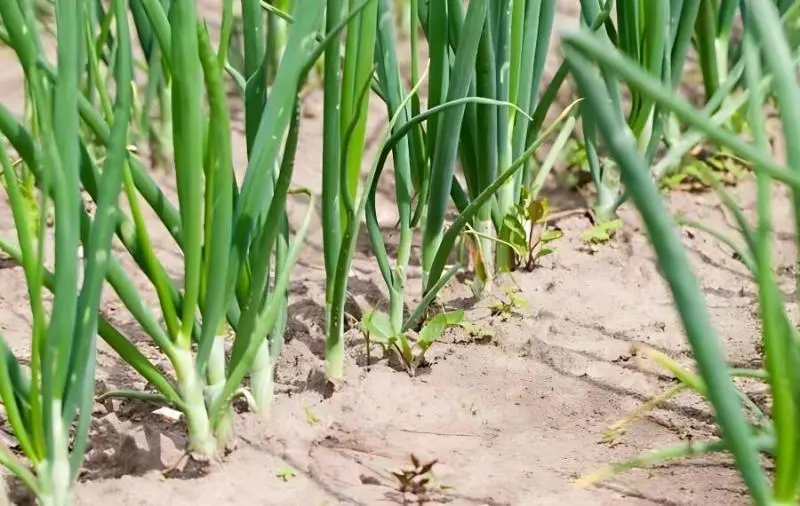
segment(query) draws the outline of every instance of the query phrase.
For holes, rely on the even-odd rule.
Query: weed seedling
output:
[[[527,308],[529,305],[527,301],[515,293],[513,289],[508,286],[504,286],[503,289],[505,297],[490,304],[491,315],[499,317],[503,322],[513,315],[521,316],[517,310]]]
[[[713,188],[714,184],[718,182],[726,186],[736,186],[751,170],[749,164],[726,149],[722,149],[718,151],[713,151],[706,146],[698,146],[693,151],[686,155],[679,169],[661,178],[660,183],[662,191],[681,190],[696,192],[704,192]]]
[[[294,469],[288,466],[285,466],[277,470],[276,475],[281,481],[286,482],[296,477],[297,473]]]
[[[617,231],[623,226],[622,220],[618,219],[611,220],[597,223],[590,228],[581,233],[581,240],[588,244],[593,245],[603,244],[606,243],[612,239]]]
[[[463,310],[439,313],[427,321],[418,332],[410,330],[393,334],[389,315],[374,309],[361,320],[360,328],[364,334],[368,355],[372,343],[380,345],[385,353],[395,353],[405,369],[410,375],[414,376],[418,367],[425,363],[425,354],[433,343],[439,340],[447,328],[462,323],[464,316]]]
[[[411,504],[408,500],[408,496],[414,497],[415,503],[419,506],[423,505],[430,500],[431,487],[430,487],[433,477],[432,468],[439,461],[435,459],[423,464],[413,453],[410,457],[412,467],[391,473],[397,480],[397,490],[403,494],[403,504]]]
[[[551,213],[551,207],[546,197],[534,198],[523,191],[521,202],[517,207],[515,214],[507,214],[504,219],[503,227],[506,232],[505,236],[515,254],[513,268],[523,268],[529,272],[537,266],[540,259],[554,252],[555,248],[552,243],[562,237],[563,233],[557,226],[547,224]]]

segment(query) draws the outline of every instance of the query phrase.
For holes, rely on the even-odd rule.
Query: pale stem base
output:
[[[40,485],[40,492],[38,500],[41,506],[68,506],[72,504],[71,491],[71,474],[69,460],[69,438],[67,429],[60,423],[55,423],[52,429],[52,439],[55,446],[55,450],[52,461],[44,461],[38,466],[37,474]],[[60,398],[52,401],[54,413],[62,413],[62,407]]]
[[[255,404],[255,408],[260,415],[265,416],[268,415],[272,405],[274,397],[274,364],[270,352],[269,342],[264,338],[259,346],[250,370],[250,388]]]
[[[186,416],[190,446],[190,450],[202,457],[209,458],[215,457],[217,453],[217,443],[213,434],[206,406],[203,384],[195,369],[193,357],[190,350],[179,349],[175,351],[174,365],[180,392],[186,405]]]
[[[326,333],[327,337],[325,355],[325,373],[327,380],[336,385],[340,384],[344,378],[344,314],[343,308],[337,308],[336,314],[333,313],[333,303],[326,303]]]
[[[483,280],[479,275],[475,277],[473,289],[475,293],[482,294],[486,289],[492,285],[495,273],[495,236],[493,223],[490,218],[489,220],[480,220],[475,223],[476,231],[480,234],[477,242],[480,248],[480,253],[485,271],[485,276]]]
[[[206,406],[212,406],[216,405],[217,398],[222,394],[226,382],[225,367],[225,335],[220,336],[216,336],[212,346],[212,350],[209,359],[207,372],[208,384],[205,390],[205,394]],[[213,428],[217,446],[219,448],[228,447],[234,439],[233,416],[231,409],[227,408],[225,413],[222,417],[217,425]]]

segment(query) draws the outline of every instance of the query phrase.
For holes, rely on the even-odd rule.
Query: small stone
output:
[[[161,407],[152,412],[153,414],[173,422],[177,422],[181,420],[182,414],[181,412],[168,407]]]

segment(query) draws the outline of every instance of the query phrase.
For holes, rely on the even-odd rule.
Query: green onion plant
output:
[[[706,97],[711,98],[725,81],[731,66],[731,53],[738,49],[732,37],[737,12],[740,4],[740,0],[703,0],[699,2],[693,38],[697,52]]]
[[[140,46],[142,60],[137,67],[145,71],[146,79],[143,91],[137,95],[136,135],[130,140],[136,145],[143,141],[147,141],[152,166],[163,166],[173,154],[170,150],[172,143],[172,113],[170,76],[168,68],[141,0],[130,0],[129,10]],[[162,0],[162,7],[168,11],[171,0]]]
[[[798,11],[797,4],[781,10],[774,2],[746,1],[741,57],[746,94],[745,111],[752,138],[745,141],[729,128],[724,117],[697,110],[675,94],[673,88],[629,56],[612,48],[608,41],[583,31],[564,35],[562,43],[569,67],[595,120],[597,132],[609,154],[619,166],[627,192],[640,213],[658,259],[659,267],[670,288],[697,365],[697,374],[683,369],[662,354],[648,352],[651,357],[680,379],[681,383],[703,395],[712,405],[721,433],[720,440],[698,441],[652,452],[588,477],[591,482],[629,468],[673,458],[723,451],[730,452],[755,505],[791,505],[800,499],[800,470],[798,422],[800,395],[800,337],[778,285],[772,256],[773,218],[771,190],[777,184],[787,185],[793,196],[795,229],[798,225],[800,186],[800,146],[790,140],[800,136],[800,88],[796,76],[799,52],[792,36]],[[690,129],[686,136],[694,143],[709,139],[751,163],[756,173],[757,197],[756,219],[751,223],[731,196],[716,184],[724,205],[735,219],[742,238],[743,262],[751,271],[758,293],[761,336],[764,350],[763,371],[733,371],[726,362],[724,350],[710,318],[698,280],[693,272],[671,217],[651,176],[650,164],[637,143],[637,136],[613,106],[611,82],[617,84],[621,79],[641,96],[676,117]],[[767,416],[734,385],[733,377],[741,375],[759,378],[768,385],[771,395],[770,411]],[[766,132],[765,121],[768,99],[776,105],[782,125],[781,133],[787,140],[785,164],[775,160]],[[774,461],[774,472],[768,472],[762,456]]]
[[[518,93],[522,107],[511,100],[500,100],[496,94],[476,94],[475,81],[482,54],[483,37],[474,37],[476,33],[487,33],[496,6],[494,2],[474,1],[464,8],[460,1],[436,2],[409,1],[412,15],[409,21],[411,34],[421,30],[426,35],[431,56],[427,85],[427,109],[423,111],[419,91],[423,85],[420,72],[418,40],[411,38],[411,79],[413,90],[406,90],[400,76],[392,2],[381,0],[364,9],[360,22],[348,31],[343,58],[332,45],[325,54],[325,140],[323,155],[323,227],[327,284],[327,321],[326,376],[335,384],[343,378],[344,348],[344,302],[347,295],[347,279],[362,212],[366,212],[368,232],[390,297],[389,315],[371,312],[362,324],[370,334],[394,343],[409,368],[415,355],[406,336],[409,331],[420,331],[418,343],[422,353],[456,315],[441,315],[424,328],[426,310],[444,284],[459,270],[460,266],[447,267],[448,258],[463,230],[470,224],[481,220],[481,212],[497,207],[495,198],[525,171],[534,150],[540,145],[528,124],[518,119],[523,131],[518,151],[494,172],[481,173],[481,180],[464,190],[456,177],[455,166],[465,149],[470,152],[475,143],[494,144],[478,137],[475,106],[486,106],[489,116],[501,109],[513,110],[530,120],[529,103],[534,78],[518,77],[527,91]],[[390,262],[377,219],[375,200],[378,182],[390,154],[393,160],[400,237],[393,267]],[[386,107],[391,126],[363,188],[359,184],[367,103],[370,87]],[[539,47],[536,60],[520,64],[530,75],[541,74],[554,9],[553,2],[544,2],[541,43],[535,47],[539,9],[528,11],[529,49]],[[405,312],[407,274],[416,231],[422,236],[423,298],[413,310]],[[449,228],[445,226],[445,214],[452,197],[461,215]],[[328,23],[334,23],[342,5],[336,0],[328,2]],[[498,63],[493,79],[508,81],[501,75]],[[341,70],[341,84],[333,78]],[[526,34],[521,25],[515,28]]]
[[[419,92],[422,87],[416,43],[412,40],[411,80],[414,88],[407,92],[401,78],[390,2],[382,0],[380,4],[378,46],[376,53],[376,77],[374,89],[386,106],[391,126],[391,135],[382,148],[376,174],[369,189],[366,211],[367,226],[372,246],[389,293],[389,313],[373,311],[361,322],[370,337],[397,351],[408,370],[412,371],[432,342],[438,338],[447,325],[457,323],[460,312],[438,315],[427,321],[426,311],[440,289],[463,265],[445,267],[458,237],[481,217],[481,212],[490,209],[500,191],[528,166],[530,158],[545,136],[531,140],[509,165],[482,183],[481,191],[472,196],[464,194],[454,172],[456,161],[470,135],[477,133],[475,123],[465,123],[466,115],[476,107],[486,107],[488,116],[494,116],[500,107],[525,113],[512,103],[498,100],[492,96],[476,95],[473,91],[483,38],[473,36],[486,29],[492,6],[491,2],[472,1],[464,12],[456,2],[447,7],[458,10],[435,14],[434,9],[443,8],[444,4],[427,6],[427,17],[412,18],[410,24],[413,31],[417,31],[420,19],[430,21],[439,16],[454,16],[459,27],[458,37],[446,62],[447,88],[437,106],[429,98],[437,94],[442,83],[433,77],[427,82],[428,109],[422,112]],[[389,259],[383,233],[378,222],[376,204],[378,184],[389,154],[394,162],[394,182],[398,216],[399,237],[393,266]],[[422,238],[423,275],[422,298],[417,305],[406,312],[407,277],[414,238],[419,233]],[[459,216],[449,227],[445,226],[444,216],[454,190]],[[573,107],[560,116],[565,122],[564,131],[568,134],[574,124]],[[421,12],[417,1],[410,2],[414,12]],[[414,347],[408,334],[418,332]],[[561,134],[562,147],[568,135]],[[433,215],[440,216],[434,222],[429,221]],[[437,35],[430,33],[431,40],[437,40]],[[559,152],[558,141],[552,151]],[[556,121],[549,131],[562,121]]]
[[[597,34],[599,38],[612,45],[670,88],[676,91],[680,84],[696,25],[700,1],[651,2],[644,0],[617,0],[613,15],[604,22]],[[639,150],[648,161],[652,161],[663,137],[664,127],[664,116],[652,101],[635,89],[630,90],[629,107],[623,101],[622,90],[613,78],[605,78],[616,115],[626,121],[636,139]],[[587,160],[596,192],[596,200],[592,209],[596,222],[602,223],[613,219],[616,211],[625,199],[620,182],[619,171],[613,162],[601,160],[598,154],[596,124],[590,108],[581,115]],[[613,6],[610,0],[601,5],[599,0],[581,0],[581,21],[584,26],[592,26],[597,18]]]
[[[70,504],[71,491],[83,460],[94,401],[95,355],[99,305],[106,275],[112,264],[111,244],[118,214],[118,200],[122,186],[132,101],[132,55],[125,0],[113,0],[110,5],[111,20],[121,37],[114,51],[116,95],[109,124],[106,150],[97,184],[94,218],[82,212],[81,188],[82,157],[79,134],[80,102],[87,50],[82,30],[87,12],[79,1],[55,0],[59,74],[51,76],[41,69],[42,55],[33,2],[2,2],[0,16],[7,31],[8,43],[18,56],[33,103],[36,130],[18,124],[6,106],[0,106],[1,129],[36,179],[40,203],[51,201],[55,210],[53,251],[55,260],[51,271],[44,268],[49,234],[40,212],[40,227],[30,227],[31,214],[16,172],[12,167],[5,142],[0,142],[0,164],[17,234],[17,246],[3,239],[2,249],[13,252],[26,277],[32,320],[29,368],[24,368],[4,340],[0,342],[3,356],[0,362],[0,397],[22,455],[13,454],[7,446],[0,447],[0,462],[28,487],[42,506]],[[54,295],[48,316],[43,292],[46,286]],[[78,253],[80,244],[83,248],[82,258]]]
[[[110,392],[106,394],[131,396],[167,404],[183,413],[188,427],[190,450],[200,458],[215,458],[225,449],[233,436],[231,401],[235,395],[244,394],[257,409],[267,410],[271,400],[274,365],[281,347],[281,318],[285,318],[287,284],[312,214],[313,204],[291,243],[285,211],[300,120],[298,92],[309,70],[332,38],[323,36],[324,6],[312,0],[297,0],[294,12],[304,12],[288,29],[286,50],[274,70],[274,80],[269,90],[262,77],[268,73],[263,40],[247,39],[261,54],[258,66],[250,67],[245,92],[248,163],[241,186],[235,182],[231,148],[230,118],[223,78],[225,70],[225,38],[216,51],[192,0],[173,1],[168,12],[158,0],[141,0],[170,76],[173,113],[173,148],[178,201],[175,207],[157,186],[133,152],[126,153],[122,183],[129,210],[114,214],[115,234],[157,293],[161,318],[151,311],[118,258],[110,255],[106,279],[133,316],[172,365],[172,374],[160,370],[111,320],[99,319],[98,334],[150,383],[150,392]],[[156,255],[143,212],[144,202],[154,211],[184,254],[183,283],[173,283]],[[106,105],[96,110],[84,95],[76,95],[76,112],[108,150],[117,113]],[[72,144],[79,149],[80,184],[93,201],[101,199],[97,161],[83,140]],[[36,167],[39,155],[8,114],[1,129],[28,166]],[[44,76],[57,82],[61,74],[45,63]],[[225,323],[234,329],[232,343],[226,342]],[[83,225],[89,218],[86,210],[77,205]],[[21,252],[8,246],[6,252],[19,259]],[[81,239],[86,247],[88,229],[81,227]],[[243,380],[250,375],[251,390],[243,390]],[[226,16],[231,14],[230,1],[222,6]],[[118,28],[116,39],[130,36]],[[344,18],[336,30],[341,30],[349,18]]]
[[[325,370],[326,376],[335,386],[344,379],[345,337],[345,307],[349,274],[363,212],[363,191],[359,194],[362,160],[365,149],[370,87],[374,71],[374,53],[377,34],[378,4],[377,0],[326,0],[326,30],[339,25],[347,10],[354,11],[360,3],[360,9],[351,22],[346,33],[343,49],[335,44],[328,45],[324,54],[324,96],[322,172],[322,213],[324,261],[326,274],[326,335]]]
[[[704,111],[711,115],[723,108],[734,112],[726,115],[730,127],[740,131],[743,127],[741,105],[727,108],[732,92],[742,84],[743,65],[740,60],[741,48],[734,28],[741,19],[740,0],[716,0],[657,2],[623,0],[602,4],[597,0],[582,0],[582,22],[595,28],[597,17],[615,7],[614,16],[604,22],[599,34],[605,37],[621,51],[677,92],[689,74],[691,52],[695,51],[704,89]],[[629,105],[624,102],[620,91],[613,90],[614,84],[610,83],[611,97],[619,114],[625,117],[637,138],[640,150],[649,162],[653,162],[656,154],[662,146],[671,146],[681,140],[680,122],[672,114],[652,104],[635,89],[631,89]],[[617,209],[629,198],[619,182],[619,171],[612,160],[599,158],[597,147],[597,135],[590,113],[582,117],[587,162],[596,191],[596,200],[592,209],[596,222],[603,223],[613,219]],[[681,167],[680,160],[667,164],[658,164],[658,170],[653,170],[653,177],[658,180]],[[781,12],[787,11],[789,5],[782,5]]]
[[[416,10],[428,43],[430,58],[427,106],[430,110],[451,100],[469,97],[487,99],[482,103],[473,101],[429,121],[423,147],[429,158],[430,188],[420,188],[422,198],[430,199],[423,213],[422,252],[423,276],[427,281],[441,241],[448,202],[443,196],[450,195],[457,209],[462,211],[484,191],[523,154],[537,135],[563,81],[556,79],[540,100],[540,89],[555,16],[556,2],[552,0],[523,1],[509,0],[488,3],[480,24],[468,25],[472,2],[464,9],[462,2],[453,0],[445,2],[420,1]],[[484,204],[471,224],[476,239],[476,290],[479,294],[492,280],[496,271],[506,272],[516,267],[515,239],[527,237],[519,210],[527,205],[526,200],[535,200],[549,172],[527,159],[520,171],[504,183],[496,194]],[[455,176],[455,161],[460,163],[464,185]],[[468,53],[461,45],[462,40],[470,45]],[[417,173],[425,166],[417,162]],[[498,106],[498,102],[511,105]]]

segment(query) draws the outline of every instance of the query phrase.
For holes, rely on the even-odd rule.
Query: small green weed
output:
[[[615,219],[597,223],[590,228],[581,233],[581,240],[588,244],[594,245],[606,243],[612,239],[617,231],[623,226],[623,221],[619,219]]]
[[[412,330],[401,332],[393,332],[389,315],[381,311],[373,310],[362,318],[360,326],[365,338],[368,355],[373,343],[380,345],[385,353],[395,353],[404,368],[411,376],[415,375],[417,368],[425,362],[425,355],[432,344],[440,339],[446,329],[462,323],[464,318],[464,310],[459,310],[440,313],[429,319],[417,333]]]
[[[282,482],[287,482],[297,476],[297,472],[292,468],[288,466],[284,466],[276,471],[276,475]]]
[[[500,317],[501,321],[505,321],[512,316],[521,316],[518,310],[527,308],[529,305],[527,301],[514,292],[513,288],[504,285],[503,290],[506,296],[490,304],[489,308],[490,308],[492,316]]]
[[[707,147],[699,146],[685,157],[681,167],[676,171],[661,178],[660,185],[662,191],[679,190],[697,192],[704,192],[712,189],[713,183],[709,176],[726,186],[735,186],[752,171],[748,163],[725,149],[714,151]]]
[[[533,270],[538,264],[539,260],[555,251],[554,242],[563,237],[563,232],[557,227],[549,225],[547,221],[552,210],[546,197],[535,199],[523,194],[523,199],[516,209],[516,213],[506,215],[503,221],[504,238],[506,237],[515,254],[513,265],[515,269],[522,268],[529,271]]]

